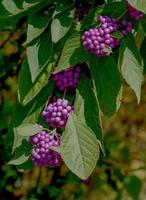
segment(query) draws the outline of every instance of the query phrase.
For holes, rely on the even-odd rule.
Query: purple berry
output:
[[[133,7],[127,2],[127,7],[129,15],[131,18],[131,19],[138,20],[144,17],[144,13],[138,10]]]
[[[38,133],[30,138],[30,141],[32,145],[34,145],[33,149],[32,150],[32,162],[34,166],[41,166],[39,167],[46,166],[52,167],[59,166],[61,163],[61,157],[59,153],[52,150],[50,147],[55,147],[60,146],[60,140],[54,136],[53,135],[49,135],[46,131],[42,131]]]
[[[72,67],[66,70],[60,72],[54,75],[53,75],[52,79],[55,81],[56,85],[60,91],[63,91],[67,89],[76,88],[79,80],[80,78],[80,71],[81,73],[80,67],[76,66],[77,67]],[[77,77],[78,81],[77,80],[76,84],[69,84],[69,83],[74,81],[75,77],[73,76],[77,73],[75,72],[78,72],[78,79]],[[94,48],[93,44],[92,44],[90,39],[83,45],[87,46],[85,45],[90,45],[92,49],[93,48]],[[96,36],[91,36],[94,37]]]
[[[69,115],[69,113],[73,111],[73,109],[69,104],[67,100],[63,99],[58,99],[52,103],[51,102],[52,110],[48,109],[50,106],[50,104],[49,104],[44,108],[46,109],[42,112],[42,116],[47,123],[52,127],[59,128],[61,128],[65,126]],[[45,117],[43,114],[45,110],[46,114]]]

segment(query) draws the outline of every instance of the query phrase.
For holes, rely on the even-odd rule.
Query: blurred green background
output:
[[[11,157],[11,151],[13,139],[12,123],[14,107],[17,99],[17,84],[18,78],[17,76],[22,62],[25,57],[25,51],[23,44],[26,38],[25,34],[26,28],[25,20],[22,20],[21,25],[18,24],[15,30],[9,29],[9,26],[1,30],[0,35],[0,200],[18,199],[22,200],[73,200],[128,200],[132,199],[137,200],[146,200],[146,83],[144,79],[142,90],[142,95],[140,104],[138,106],[136,98],[127,85],[124,86],[122,104],[119,112],[109,119],[102,117],[106,155],[101,155],[93,174],[88,180],[84,181],[81,180],[70,172],[63,163],[60,168],[51,169],[47,168],[42,168],[40,169],[36,167],[31,170],[23,172],[19,171],[13,166],[7,164]]]

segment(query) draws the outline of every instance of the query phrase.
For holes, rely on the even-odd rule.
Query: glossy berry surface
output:
[[[82,37],[83,45],[85,49],[94,54],[100,57],[104,56],[108,56],[111,52],[112,48],[113,48],[120,44],[118,43],[120,42],[118,38],[114,38],[111,34],[112,33],[118,29],[118,26],[116,22],[116,19],[107,17],[108,16],[101,16],[99,17],[100,27],[98,28],[92,28],[87,31],[85,31]]]
[[[70,106],[68,102],[68,100],[64,99],[60,99],[60,98],[55,101],[56,102],[50,103],[47,105],[42,113],[42,116],[47,123],[52,127],[58,128],[62,128],[65,127],[69,114],[69,113],[73,111],[73,107]]]
[[[144,13],[138,10],[133,7],[127,2],[127,7],[129,15],[131,18],[131,19],[138,20],[144,17]]]
[[[107,16],[99,16],[99,18],[98,19],[100,23],[100,27],[98,28],[92,28],[84,32],[82,39],[83,45],[86,50],[94,54],[99,57],[102,57],[110,55],[112,53],[112,49],[119,45],[120,43],[120,38],[117,38],[112,35],[115,31],[120,31],[118,30],[122,28],[122,30],[120,30],[123,35],[127,35],[128,33],[132,31],[132,26],[130,22],[125,21],[117,22],[118,21],[114,18],[111,18]]]
[[[42,131],[37,134],[31,137],[30,140],[31,144],[35,145],[34,146],[32,150],[32,162],[34,166],[47,166],[52,167],[59,166],[61,162],[61,157],[59,153],[52,150],[51,147],[56,147],[60,145],[60,140],[54,136],[49,134],[45,131]]]
[[[80,67],[76,66],[77,67],[72,67],[66,70],[64,70],[54,75],[53,75],[52,79],[55,81],[56,85],[60,91],[64,91],[68,89],[75,88],[77,87],[78,82],[80,78],[80,71],[81,73]]]

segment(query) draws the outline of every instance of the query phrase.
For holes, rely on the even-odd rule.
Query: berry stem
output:
[[[63,98],[64,100],[67,92],[67,89],[65,89],[63,96]]]

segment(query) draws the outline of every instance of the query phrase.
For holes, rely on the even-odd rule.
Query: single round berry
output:
[[[72,88],[76,88],[79,80],[80,78],[80,71],[81,73],[80,67],[76,66],[77,67],[72,67],[66,70],[64,70],[54,75],[53,75],[52,79],[55,81],[56,85],[60,91],[64,91],[64,90]]]
[[[30,138],[30,143],[34,146],[32,150],[32,162],[34,166],[38,166],[42,167],[43,166],[47,166],[51,167],[60,166],[61,162],[61,155],[59,153],[52,150],[51,147],[55,147],[60,146],[60,142],[59,138],[56,137],[52,135],[49,135],[46,131],[42,131],[38,133]]]
[[[62,128],[65,127],[69,114],[69,113],[73,111],[73,107],[70,106],[68,102],[68,100],[64,99],[58,99],[55,102],[51,103],[50,103],[47,105],[42,113],[42,116],[47,123],[52,127],[58,128]]]

